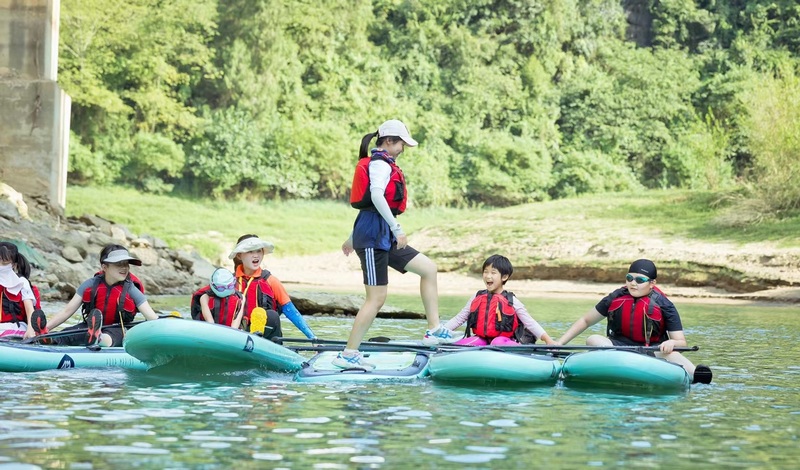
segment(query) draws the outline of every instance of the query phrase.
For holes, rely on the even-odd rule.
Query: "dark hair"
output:
[[[240,236],[237,240],[237,245],[244,240],[252,238],[258,238],[258,235],[252,234],[247,234]],[[234,256],[233,263],[234,261],[234,268],[242,264],[241,260]]]
[[[509,259],[501,255],[495,254],[485,260],[483,264],[482,271],[491,266],[498,270],[502,276],[506,276],[510,277],[513,272],[513,267]],[[507,279],[502,281],[504,285],[506,283]]]
[[[26,257],[20,253],[18,247],[13,243],[3,241],[5,242],[0,242],[0,260],[13,263],[15,271],[18,275],[27,279],[30,277],[31,267]]]
[[[369,156],[369,149],[371,140],[379,135],[377,131],[366,135],[362,139],[361,144],[359,150],[359,159],[364,158]],[[386,140],[390,143],[394,143],[401,139],[396,136],[383,136],[377,138],[376,145],[380,148]]]
[[[111,252],[117,250],[124,250],[129,251],[126,247],[116,244],[108,244],[101,250],[100,255],[100,263],[103,264],[103,259],[106,259]]]

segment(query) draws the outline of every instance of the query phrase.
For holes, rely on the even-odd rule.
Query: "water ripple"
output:
[[[118,445],[116,446],[90,446],[84,447],[84,450],[91,452],[101,453],[124,454],[137,454],[160,455],[170,454],[169,450],[163,449],[142,447],[136,446],[122,446]]]

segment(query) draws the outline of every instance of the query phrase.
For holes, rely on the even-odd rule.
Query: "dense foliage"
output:
[[[505,205],[585,193],[665,187],[732,190],[763,202],[760,213],[800,209],[799,136],[800,5],[792,0],[335,0],[320,2],[301,0],[63,0],[61,11],[60,82],[73,99],[70,177],[76,183],[125,183],[153,192],[173,191],[229,197],[343,198],[347,195],[360,138],[388,118],[404,119],[421,145],[403,155],[401,163],[411,183],[413,201],[419,205]]]

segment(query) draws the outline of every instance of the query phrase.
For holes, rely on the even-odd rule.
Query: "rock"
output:
[[[63,258],[73,263],[78,263],[83,261],[84,257],[76,247],[72,246],[67,246],[62,249],[61,254]]]
[[[86,225],[93,227],[96,227],[105,233],[110,233],[111,222],[101,217],[94,215],[84,214],[77,219]]]
[[[134,247],[144,247],[149,248],[153,246],[151,239],[144,237],[137,237],[139,238],[134,238],[131,242],[131,246]]]
[[[6,216],[2,213],[7,213],[12,217],[5,217],[15,221],[20,219],[31,220],[28,211],[28,207],[24,200],[23,195],[7,184],[0,182],[0,202],[3,202],[7,204],[0,203],[0,215]],[[10,205],[7,209],[2,209],[2,206]]]
[[[153,248],[149,247],[135,246],[128,251],[133,255],[133,256],[139,258],[144,266],[154,266],[158,264],[159,257],[157,252]]]
[[[190,269],[194,263],[195,259],[191,253],[184,251],[177,251],[176,261],[179,262],[185,269]]]
[[[89,236],[88,243],[102,247],[111,244],[119,244],[114,238],[101,232],[92,232]],[[100,250],[97,250],[99,255]]]
[[[113,224],[110,228],[110,236],[115,240],[121,244],[127,242],[128,239],[125,231],[121,227]]]
[[[210,279],[211,275],[214,271],[217,268],[203,258],[196,252],[193,252],[193,262],[191,266],[191,272],[193,276],[201,278],[205,280]]]
[[[0,217],[4,218],[13,222],[18,222],[20,218],[17,208],[7,199],[0,199]]]
[[[355,295],[347,295],[316,292],[294,292],[289,294],[295,305],[301,313],[310,315],[317,314],[337,314],[356,315],[363,302],[363,297]],[[384,305],[378,313],[378,317],[385,318],[399,318],[416,319],[425,318],[424,313],[414,312],[404,310]]]

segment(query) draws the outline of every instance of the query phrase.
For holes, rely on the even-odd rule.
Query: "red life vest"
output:
[[[209,300],[208,306],[210,310],[215,323],[227,326],[231,326],[237,312],[242,301],[242,295],[238,292],[223,298],[219,297],[212,291],[210,286],[205,286],[194,293],[191,300],[191,317],[196,320],[205,321],[202,312],[200,300],[204,294],[208,294]]]
[[[20,293],[16,296],[10,296],[0,285],[0,297],[2,297],[2,303],[0,306],[0,323],[13,322],[22,322],[27,323],[27,313]],[[35,286],[31,284],[31,289],[34,295],[33,305],[34,310],[41,309],[39,289]]]
[[[607,337],[622,336],[639,343],[649,346],[651,342],[658,343],[662,341],[666,335],[666,324],[660,307],[657,303],[657,298],[664,295],[656,286],[648,296],[635,298],[629,294],[620,295],[612,300],[608,310]]]
[[[268,280],[271,274],[268,270],[262,269],[261,275],[258,277],[237,276],[236,289],[244,298],[245,306],[244,319],[249,321],[252,310],[259,306],[267,310],[277,310],[277,306],[276,296]]]
[[[0,323],[27,322],[27,316],[24,308],[20,308],[22,304],[22,295],[19,291],[15,296],[6,291],[5,287],[0,286]]]
[[[388,163],[391,168],[390,178],[385,191],[384,196],[394,216],[401,214],[405,211],[407,203],[407,197],[406,184],[403,172],[396,164],[393,159],[383,157],[382,155],[375,155],[371,157],[364,157],[360,159],[356,167],[351,188],[350,201],[352,207],[360,210],[371,209],[375,210],[370,195],[369,165],[372,160],[382,160]]]
[[[95,275],[90,286],[83,292],[83,317],[85,322],[90,312],[96,308],[103,312],[103,324],[107,325],[119,323],[128,323],[132,322],[137,312],[137,307],[133,299],[128,292],[133,285],[142,290],[140,282],[137,278],[135,283],[131,274],[123,281],[111,286],[106,283],[104,276],[102,273]]]
[[[493,339],[500,336],[511,338],[516,331],[520,324],[513,305],[513,293],[505,291],[499,294],[491,294],[486,290],[482,290],[477,293],[470,306],[470,312],[467,323],[467,336],[472,332],[477,336],[488,339]]]

